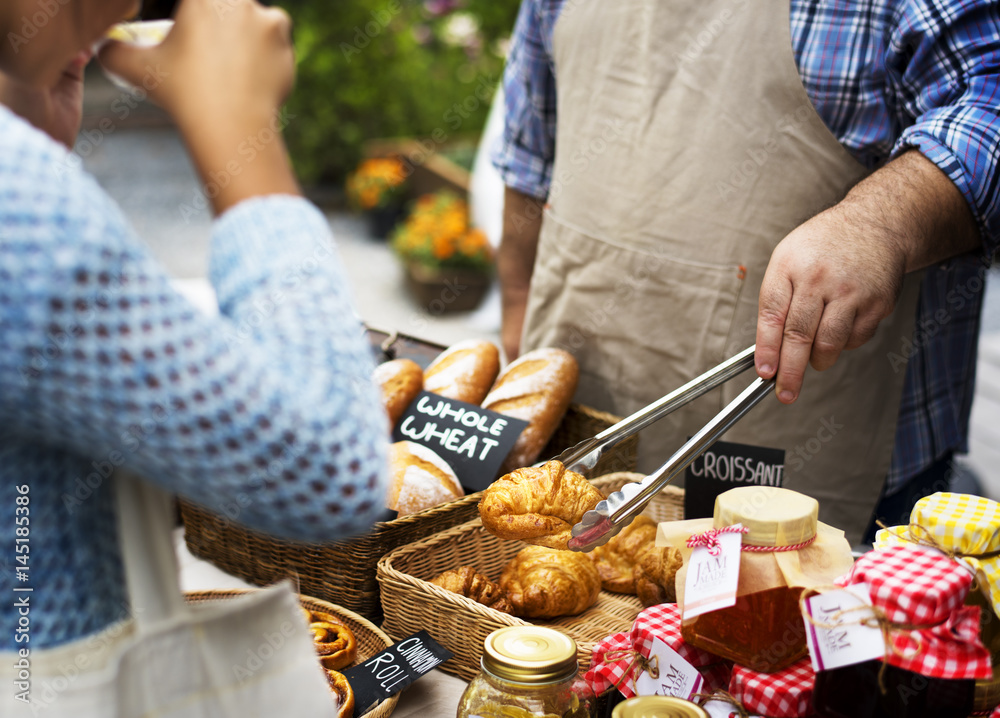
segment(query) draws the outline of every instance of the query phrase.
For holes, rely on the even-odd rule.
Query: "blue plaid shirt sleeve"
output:
[[[493,161],[506,186],[542,200],[548,195],[555,151],[556,109],[555,80],[551,55],[552,32],[548,21],[553,22],[559,7],[543,7],[541,0],[523,0],[516,23],[503,80],[505,103],[504,132],[493,152]]]
[[[886,61],[890,94],[895,96],[915,122],[903,130],[892,152],[897,155],[909,148],[916,148],[942,170],[963,194],[980,228],[987,258],[992,256],[1000,239],[1000,62],[1000,12],[996,3],[974,2],[957,3],[952,0],[919,0],[904,5],[896,15],[896,21],[889,31]]]

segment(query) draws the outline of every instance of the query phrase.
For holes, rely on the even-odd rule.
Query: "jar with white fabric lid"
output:
[[[717,496],[713,519],[699,519],[661,524],[656,544],[667,543],[681,550],[685,562],[676,577],[678,601],[683,613],[681,636],[686,643],[755,671],[770,673],[783,670],[807,654],[805,629],[799,607],[799,599],[804,588],[829,583],[849,569],[853,562],[850,547],[842,532],[818,521],[818,501],[798,492],[775,487],[745,486],[727,491]],[[698,546],[707,546],[712,553],[714,541],[724,532],[741,533],[737,592],[734,605],[693,615],[684,609],[688,602],[686,582],[692,553]]]
[[[556,630],[537,626],[513,626],[496,630],[485,639],[480,672],[470,683],[459,702],[457,718],[594,718],[595,699],[589,686],[578,674],[579,668],[576,643],[572,638]]]

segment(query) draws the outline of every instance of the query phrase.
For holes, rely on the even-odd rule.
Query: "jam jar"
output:
[[[878,676],[884,664],[880,659],[818,672],[816,676],[813,698],[817,716],[824,718],[964,718],[972,712],[975,681],[971,679],[962,680],[931,678],[890,665],[885,666],[884,678],[885,692],[880,691]]]
[[[706,531],[719,530],[738,524],[749,531],[742,536],[736,604],[682,620],[681,635],[686,643],[755,671],[770,673],[785,669],[807,654],[806,636],[799,601],[805,580],[814,585],[829,583],[851,567],[853,559],[849,545],[842,532],[818,522],[818,501],[803,494],[775,487],[745,486],[726,491],[716,498],[714,518],[677,522],[667,540],[682,550],[686,560],[676,580],[679,592],[686,579],[690,549],[686,549],[688,537]]]
[[[813,698],[816,714],[823,718],[963,718],[972,712],[976,680],[992,675],[990,654],[979,638],[979,618],[976,611],[963,605],[974,577],[964,566],[939,551],[911,545],[897,545],[868,552],[859,559],[843,584],[867,586],[872,609],[871,618],[855,615],[854,621],[876,620],[891,642],[882,658],[816,672]]]
[[[701,707],[689,701],[674,697],[654,695],[636,697],[619,704],[614,710],[611,718],[709,718],[709,714]]]
[[[457,718],[594,718],[596,701],[588,684],[578,674],[577,646],[573,639],[553,629],[535,626],[513,626],[496,630],[485,639],[480,672],[470,683],[459,702]]]

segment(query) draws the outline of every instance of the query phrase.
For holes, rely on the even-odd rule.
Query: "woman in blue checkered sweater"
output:
[[[13,587],[33,585],[30,649],[48,648],[95,634],[120,619],[126,597],[109,476],[122,465],[169,490],[254,529],[303,540],[330,540],[366,530],[382,511],[386,479],[385,421],[371,377],[372,362],[324,216],[302,199],[273,119],[292,84],[293,62],[287,15],[246,0],[183,0],[174,30],[161,47],[143,49],[114,44],[101,51],[101,62],[151,96],[171,114],[185,140],[216,214],[209,264],[222,315],[209,319],[179,295],[115,206],[67,150],[79,125],[83,71],[91,46],[112,24],[134,12],[134,0],[52,1],[48,12],[37,0],[5,0],[0,6],[0,72],[0,241],[0,597],[0,651],[15,650]],[[20,571],[15,556],[15,506],[25,493],[30,497],[30,571]],[[245,138],[269,133],[252,159],[236,150]]]

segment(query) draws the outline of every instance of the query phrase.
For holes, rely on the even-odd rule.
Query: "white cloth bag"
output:
[[[115,478],[118,495],[120,538],[130,596],[132,618],[96,636],[49,650],[30,650],[30,705],[16,699],[13,684],[17,655],[0,653],[0,677],[5,688],[0,694],[0,717],[40,716],[81,718],[239,718],[291,716],[298,718],[332,718],[337,705],[320,668],[295,592],[285,583],[230,600],[191,605],[184,601],[178,581],[176,558],[171,540],[171,504],[168,495],[148,483],[119,471]]]

